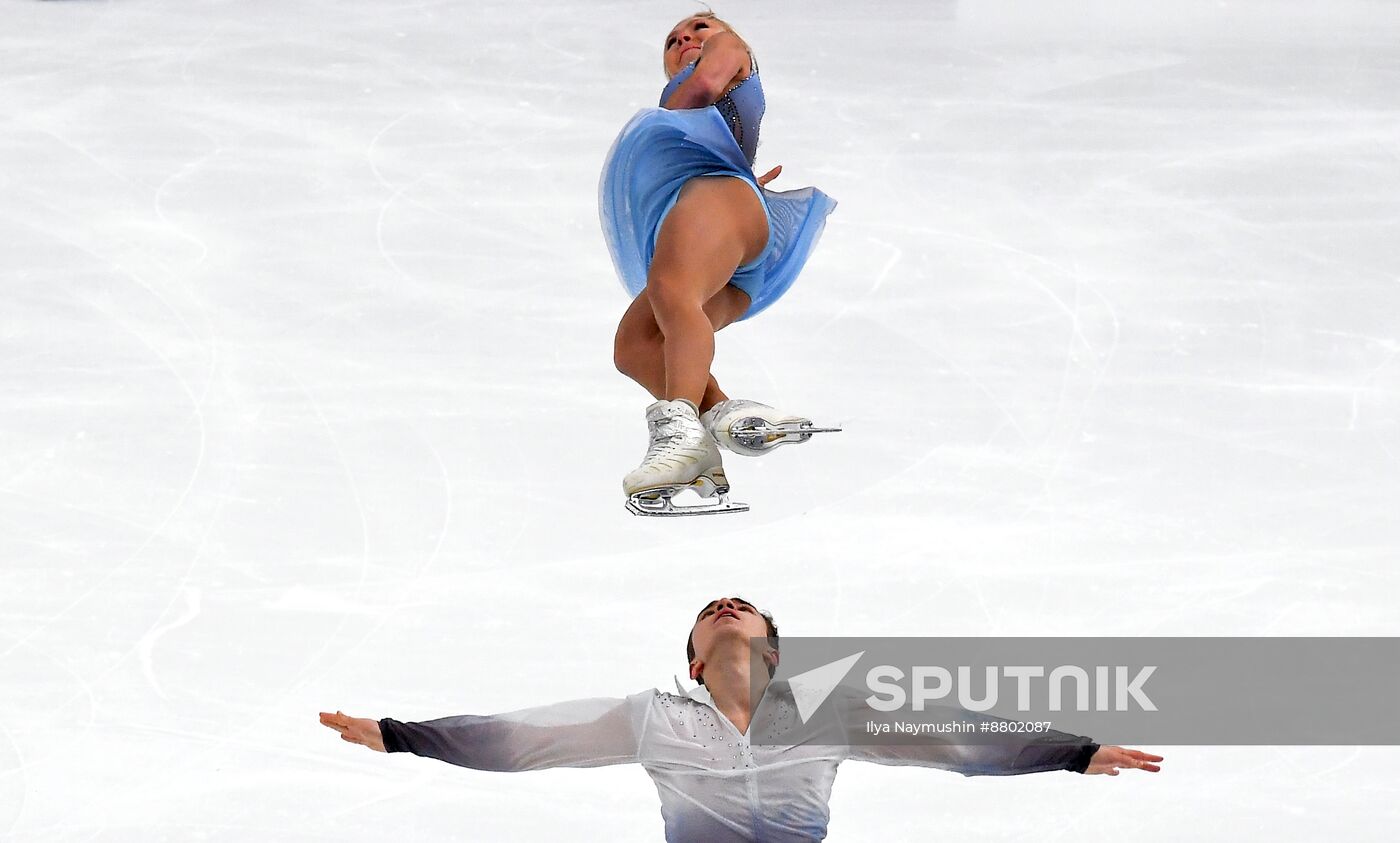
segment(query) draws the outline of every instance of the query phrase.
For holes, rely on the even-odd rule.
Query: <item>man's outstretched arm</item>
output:
[[[851,758],[889,765],[930,766],[970,775],[1014,775],[1062,770],[1079,773],[1117,775],[1120,769],[1140,769],[1150,772],[1159,772],[1160,756],[1114,746],[1101,746],[1086,737],[1051,730],[1039,733],[1002,733],[1003,739],[993,744],[960,742],[957,732],[900,744],[861,745],[862,737],[852,732]],[[1003,723],[1002,719],[959,709],[948,709],[947,722],[968,723],[973,733],[980,734],[999,730],[979,728],[984,724]],[[870,719],[868,709],[855,709],[853,703],[847,724],[857,724]]]
[[[1087,769],[1081,771],[1088,774],[1104,774],[1116,777],[1121,769],[1139,769],[1149,772],[1159,772],[1161,767],[1157,764],[1165,759],[1161,756],[1116,746],[1101,746],[1094,754]]]
[[[320,713],[321,723],[341,733],[342,739],[384,752],[408,752],[475,769],[510,772],[560,767],[587,767],[636,762],[647,704],[646,693],[623,699],[590,699],[573,701],[497,715],[448,717],[424,722],[402,722],[389,718],[378,720],[349,717],[341,713]]]
[[[960,744],[956,736],[948,736],[935,742],[927,739],[904,744],[858,745],[851,747],[851,758],[888,765],[902,765],[935,767],[968,775],[1013,775],[1062,770],[1085,773],[1093,766],[1093,758],[1102,748],[1088,739],[1063,733],[1052,732],[1012,743],[982,744]]]

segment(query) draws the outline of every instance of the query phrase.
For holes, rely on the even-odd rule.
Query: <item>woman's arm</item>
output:
[[[385,752],[407,752],[474,769],[509,772],[561,767],[587,767],[636,762],[650,692],[623,699],[592,699],[573,701],[492,716],[456,716],[418,723],[406,723],[387,718],[378,721],[322,712],[321,723],[340,732],[345,740]]]
[[[736,76],[749,67],[749,55],[747,47],[739,37],[729,32],[719,32],[705,40],[693,72],[668,98],[663,107],[669,109],[686,109],[706,107],[715,103],[724,93]]]

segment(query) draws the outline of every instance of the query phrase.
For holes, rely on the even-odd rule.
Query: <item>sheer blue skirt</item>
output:
[[[747,293],[752,301],[742,318],[747,319],[767,308],[791,287],[821,235],[827,216],[837,203],[814,187],[776,193],[759,187],[741,149],[717,109],[710,107],[689,110],[643,109],[628,122],[615,141],[607,157],[600,182],[599,210],[603,231],[621,283],[632,298],[644,290],[662,221],[673,207],[686,180],[707,175],[738,177],[749,184],[763,203],[769,224],[768,244],[761,256],[739,268],[729,282]]]

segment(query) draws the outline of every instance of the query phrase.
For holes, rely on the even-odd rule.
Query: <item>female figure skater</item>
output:
[[[623,286],[635,297],[620,322],[615,341],[616,367],[657,398],[646,410],[650,441],[643,463],[623,479],[629,511],[665,515],[739,511],[748,507],[731,503],[718,446],[750,456],[787,442],[803,442],[819,431],[810,421],[752,401],[728,400],[711,373],[715,331],[768,308],[792,284],[811,251],[835,202],[814,188],[778,193],[763,190],[781,166],[756,179],[752,170],[765,103],[758,70],[747,44],[724,22],[709,12],[685,18],[665,37],[662,60],[668,79],[657,108],[640,111],[624,128],[609,153],[600,186],[600,214],[606,239]],[[708,500],[698,506],[674,507],[670,498],[689,487]]]

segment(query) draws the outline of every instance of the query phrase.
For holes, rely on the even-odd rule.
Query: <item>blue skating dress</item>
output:
[[[752,170],[765,103],[757,66],[754,62],[749,76],[728,90],[714,105],[698,109],[670,110],[661,107],[641,110],[624,127],[607,156],[600,183],[600,214],[604,235],[621,282],[632,298],[644,289],[662,222],[674,205],[685,182],[694,177],[719,175],[738,177],[750,185],[764,205],[769,227],[768,242],[761,256],[738,268],[729,283],[747,292],[752,302],[742,318],[747,320],[772,304],[792,285],[816,243],[835,201],[813,187],[777,193],[758,186]],[[693,62],[672,78],[661,93],[661,104],[692,74],[696,66]]]

